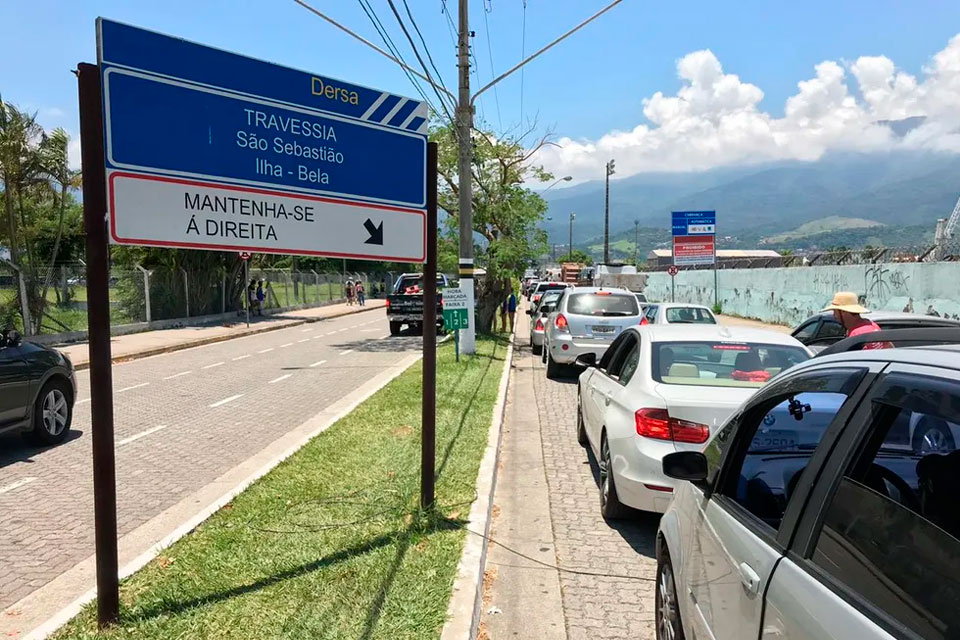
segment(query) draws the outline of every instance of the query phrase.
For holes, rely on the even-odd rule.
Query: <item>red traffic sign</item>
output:
[[[252,255],[250,252],[244,251],[239,252],[239,254],[240,260],[248,261],[251,259]]]
[[[667,269],[668,273],[671,277],[675,277],[678,273],[678,271],[679,271],[677,267],[673,265],[672,265]]]

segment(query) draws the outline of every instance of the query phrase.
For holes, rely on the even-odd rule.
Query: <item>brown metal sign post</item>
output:
[[[435,500],[436,401],[436,330],[437,308],[437,162],[438,147],[436,142],[429,142],[427,148],[426,260],[423,270],[423,321],[422,418],[421,467],[421,509],[433,509]]]
[[[86,238],[86,275],[88,310],[93,466],[98,625],[101,629],[119,620],[119,609],[116,486],[110,332],[109,287],[109,257],[106,214],[107,210],[103,120],[101,101],[101,81],[98,65],[80,63],[78,67],[79,107],[82,153],[83,209]]]

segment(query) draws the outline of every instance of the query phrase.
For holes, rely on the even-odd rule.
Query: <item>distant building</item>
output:
[[[727,268],[744,267],[749,267],[753,261],[763,261],[763,266],[770,267],[778,267],[783,266],[783,257],[777,252],[773,250],[732,250],[720,249],[716,251],[719,264]],[[665,268],[673,264],[672,250],[666,249],[654,249],[647,254],[647,263],[649,268]]]

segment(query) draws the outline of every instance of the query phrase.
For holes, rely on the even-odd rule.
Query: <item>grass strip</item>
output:
[[[438,348],[437,465],[437,515],[418,512],[421,366],[419,362],[310,443],[121,585],[121,622],[106,632],[97,632],[93,604],[57,633],[55,638],[220,639],[311,638],[322,639],[422,639],[440,636],[465,534],[461,527],[475,498],[475,480],[485,446],[506,352],[506,342],[477,336],[477,355],[456,363],[451,342]]]

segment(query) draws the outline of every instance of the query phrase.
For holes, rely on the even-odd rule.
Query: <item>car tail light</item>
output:
[[[643,326],[644,325],[648,325],[649,323],[645,315],[640,319],[639,325]]]
[[[556,329],[562,332],[569,332],[568,322],[563,314],[558,314],[555,320],[555,325]]]
[[[542,331],[544,330],[544,326],[543,322],[541,318],[538,318],[535,326],[535,330],[538,331]]]
[[[654,439],[667,440],[680,443],[703,444],[709,437],[709,426],[671,417],[666,409],[640,409],[635,413],[636,429],[638,435]]]
[[[385,302],[385,306],[388,310],[391,305],[389,298],[387,298]]]

